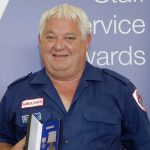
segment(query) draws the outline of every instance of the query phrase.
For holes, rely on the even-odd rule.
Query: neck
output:
[[[82,75],[83,71],[82,69],[81,71],[74,75],[70,76],[61,76],[53,75],[49,73],[48,72],[47,70],[46,72],[47,74],[50,79],[54,82],[72,82],[79,81]]]

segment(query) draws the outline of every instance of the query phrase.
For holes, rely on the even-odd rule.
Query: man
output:
[[[0,109],[0,150],[23,150],[25,143],[25,139],[21,139],[26,136],[27,116],[31,113],[39,113],[42,122],[50,120],[61,119],[60,144],[60,150],[122,150],[124,146],[129,150],[150,150],[150,126],[146,111],[138,91],[130,81],[124,77],[114,72],[107,69],[102,69],[94,67],[87,62],[86,61],[86,52],[89,47],[91,39],[89,23],[88,17],[86,15],[81,9],[67,4],[61,4],[45,12],[41,18],[40,27],[39,43],[44,67],[41,71],[26,76],[16,81],[9,86],[1,102]],[[27,99],[29,103],[25,105]]]

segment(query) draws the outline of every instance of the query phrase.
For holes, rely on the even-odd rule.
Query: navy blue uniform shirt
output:
[[[28,75],[16,81],[9,86],[0,104],[0,142],[7,142],[12,144],[16,144],[19,141],[26,135],[27,117],[30,113],[35,113],[40,114],[42,123],[50,120],[61,119],[60,146],[60,150],[121,150],[123,145],[129,149],[127,150],[150,150],[150,124],[140,96],[135,87],[128,79],[114,72],[107,69],[100,69],[92,66],[87,62],[85,69],[73,99],[72,103],[68,112],[66,112],[65,108],[56,90],[46,74],[44,69],[36,73]],[[34,102],[34,105],[24,103],[28,100]]]

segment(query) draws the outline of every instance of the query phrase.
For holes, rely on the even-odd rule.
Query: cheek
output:
[[[51,55],[50,56],[50,52],[49,48],[48,48],[44,46],[42,47],[41,47],[40,51],[41,57],[44,61],[48,61],[49,60]]]
[[[80,54],[82,53],[83,45],[77,42],[69,44],[66,44],[66,48],[73,54],[81,55]]]
[[[52,45],[47,44],[43,44],[42,46],[41,44],[40,50],[41,48],[41,53],[50,53],[52,48]]]

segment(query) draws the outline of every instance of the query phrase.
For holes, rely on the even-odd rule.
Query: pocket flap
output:
[[[20,127],[26,127],[26,126],[28,122],[29,116],[30,114],[34,114],[41,122],[46,122],[51,119],[51,111],[50,111],[47,109],[40,109],[38,110],[32,110],[28,111],[30,110],[26,111],[28,110],[24,111],[17,111],[16,114],[16,124]]]
[[[116,113],[110,110],[106,109],[99,109],[96,107],[91,107],[87,108],[87,109],[83,111],[83,115],[86,120],[91,121],[104,122],[102,123],[116,124],[119,120],[119,118]]]

